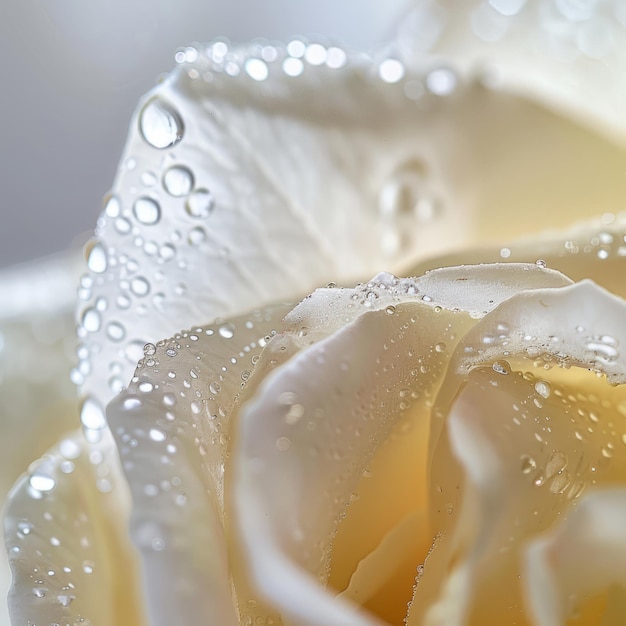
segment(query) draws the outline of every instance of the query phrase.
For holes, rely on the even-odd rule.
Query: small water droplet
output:
[[[547,264],[544,260],[538,259],[535,263],[537,266],[543,269],[547,268]]]
[[[225,325],[220,327],[218,331],[220,336],[224,338],[229,339],[233,337],[234,335],[234,328],[230,325]]]
[[[214,208],[214,198],[212,193],[206,189],[197,189],[189,196],[185,204],[186,211],[191,217],[198,218],[207,218],[211,213]]]
[[[48,474],[39,471],[35,471],[29,478],[29,483],[30,487],[36,491],[44,493],[45,492],[49,492],[54,489],[56,483],[53,477]]]
[[[83,313],[81,318],[81,322],[86,331],[91,332],[96,332],[100,329],[101,323],[101,317],[99,313],[96,308],[91,307],[86,309]]]
[[[161,442],[165,441],[166,437],[165,433],[159,429],[151,428],[149,431],[149,438],[153,441],[157,442]]]
[[[540,380],[535,383],[534,388],[537,394],[544,398],[548,398],[551,394],[551,384],[546,381]]]
[[[180,141],[184,134],[184,126],[182,120],[176,110],[170,105],[160,98],[156,97],[147,102],[142,110],[139,117],[139,126],[141,134],[147,143],[158,149],[163,149],[171,147]]]
[[[100,430],[106,428],[106,419],[104,411],[101,404],[94,398],[88,395],[85,399],[82,405],[80,413],[80,419],[83,426],[88,429],[95,430]]]
[[[504,375],[508,375],[511,370],[510,364],[505,360],[500,360],[493,363],[492,367],[493,371],[499,374]]]
[[[103,245],[97,240],[93,240],[87,244],[86,248],[87,266],[93,272],[99,274],[103,273],[107,270],[108,264],[107,255]]]
[[[249,58],[245,63],[244,67],[247,74],[252,78],[257,81],[263,81],[267,79],[269,75],[269,69],[266,63],[260,59],[254,58]]]
[[[144,345],[143,351],[145,356],[151,356],[155,354],[156,352],[156,347],[153,343],[148,343]]]
[[[131,280],[130,287],[131,291],[135,296],[139,297],[143,297],[147,295],[150,291],[150,284],[148,280],[142,276],[138,276]]]
[[[396,59],[390,58],[383,61],[378,68],[378,72],[381,79],[386,83],[397,83],[405,76],[405,67],[403,63]]]
[[[162,181],[164,189],[172,196],[177,197],[187,196],[192,190],[194,185],[194,178],[190,169],[184,166],[176,165],[171,167],[164,173]]]
[[[159,203],[154,199],[146,197],[140,197],[133,203],[133,213],[139,222],[145,225],[153,225],[159,222],[161,215],[161,211]]]
[[[521,460],[521,469],[523,474],[528,474],[536,469],[537,465],[535,460],[531,457],[527,455],[522,455]]]
[[[116,321],[112,321],[107,325],[106,332],[108,338],[115,342],[122,341],[126,335],[124,326],[120,323]]]

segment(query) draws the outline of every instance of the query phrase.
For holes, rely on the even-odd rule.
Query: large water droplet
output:
[[[133,279],[130,284],[131,292],[136,296],[141,297],[145,296],[149,293],[150,289],[150,284],[148,280],[142,276],[138,276]]]
[[[136,200],[133,206],[133,213],[139,222],[145,225],[155,225],[160,219],[161,215],[161,211],[159,203],[151,198],[145,197],[141,197]]]
[[[206,189],[198,189],[190,195],[186,202],[185,208],[187,212],[191,217],[198,218],[205,218],[209,216],[214,207],[214,198],[211,192]]]
[[[194,187],[194,178],[192,172],[186,167],[177,165],[169,168],[163,175],[163,187],[169,194],[175,197],[179,197],[188,195]]]
[[[171,147],[180,141],[184,134],[184,126],[181,118],[174,108],[159,97],[152,99],[145,105],[140,114],[139,121],[140,132],[147,143],[158,149],[163,149]]]

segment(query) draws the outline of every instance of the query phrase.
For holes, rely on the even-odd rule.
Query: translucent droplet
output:
[[[501,360],[493,363],[492,367],[493,371],[499,374],[504,375],[508,375],[511,370],[510,364],[506,360]]]
[[[191,217],[198,218],[207,218],[211,213],[214,207],[214,198],[211,192],[206,189],[198,189],[190,195],[185,204],[186,211]]]
[[[204,229],[200,227],[197,227],[190,230],[188,236],[188,243],[193,246],[199,245],[205,241],[206,241],[207,237],[206,233]]]
[[[39,492],[48,492],[55,488],[56,483],[53,477],[45,473],[37,471],[30,476],[29,481],[30,487],[35,490]]]
[[[159,254],[160,258],[166,261],[173,259],[176,255],[176,248],[171,244],[166,243],[162,245],[159,249]]]
[[[130,286],[131,291],[135,296],[140,297],[146,296],[150,290],[150,282],[145,278],[140,276],[136,277],[131,281]]]
[[[107,216],[113,218],[117,218],[120,214],[121,207],[119,199],[116,196],[112,195],[105,199],[104,207],[104,211]]]
[[[145,105],[140,114],[139,119],[139,126],[141,134],[147,143],[158,149],[163,149],[171,147],[180,141],[184,134],[184,126],[182,120],[179,115],[173,107],[160,98],[157,97],[152,99]]]
[[[194,185],[194,178],[192,172],[187,167],[179,165],[170,167],[164,174],[162,180],[164,189],[171,195],[175,197],[187,196],[192,190]]]
[[[262,59],[252,58],[247,60],[244,67],[247,74],[252,78],[257,81],[263,81],[267,79],[269,75],[269,69],[267,65]]]
[[[549,478],[558,474],[564,470],[568,463],[567,456],[563,452],[559,451],[554,451],[550,457],[546,465],[546,476]]]
[[[157,442],[161,442],[165,441],[166,437],[165,433],[159,429],[151,428],[149,431],[149,436],[151,440]]]
[[[551,394],[551,384],[546,381],[537,381],[534,386],[536,393],[544,398],[548,398]]]
[[[104,273],[107,269],[108,264],[106,252],[103,245],[98,240],[93,240],[86,245],[87,266],[93,273]]]
[[[149,356],[153,356],[156,352],[156,347],[155,345],[151,343],[146,343],[148,344],[145,344],[143,349],[144,355]]]
[[[100,430],[106,428],[106,419],[104,411],[100,403],[93,397],[89,396],[83,402],[80,413],[80,419],[83,426],[88,429],[95,430]]]
[[[426,79],[427,88],[434,94],[442,96],[452,93],[456,87],[457,83],[457,78],[455,74],[451,69],[445,68],[441,68],[431,71],[428,75]]]
[[[397,83],[405,76],[405,68],[403,63],[396,59],[391,58],[383,61],[378,68],[379,75],[383,82],[390,83]]]
[[[91,332],[96,332],[100,329],[101,323],[101,317],[99,313],[96,308],[90,307],[84,311],[81,318],[81,322],[86,331]]]
[[[225,325],[220,327],[218,331],[221,337],[228,339],[232,338],[234,335],[234,330],[232,326],[230,325]]]
[[[154,225],[160,220],[161,214],[160,204],[152,198],[142,197],[137,199],[133,205],[133,213],[139,222],[145,225]]]
[[[527,455],[522,455],[521,460],[521,469],[523,474],[528,474],[536,469],[537,465],[535,460],[531,457]]]
[[[301,59],[291,57],[287,57],[283,63],[283,70],[287,76],[295,77],[301,75],[304,69],[304,65]]]
[[[107,325],[106,330],[107,337],[113,341],[118,342],[124,339],[125,335],[125,328],[120,322],[112,321]]]

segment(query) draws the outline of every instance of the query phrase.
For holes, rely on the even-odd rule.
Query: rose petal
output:
[[[626,289],[622,278],[626,264],[626,218],[623,214],[606,213],[602,217],[577,224],[570,228],[560,231],[550,231],[538,236],[510,241],[503,240],[496,247],[479,249],[430,259],[411,269],[410,273],[420,274],[430,269],[457,265],[462,262],[470,264],[502,262],[536,262],[564,273],[574,280],[591,279],[615,294],[626,297]]]
[[[288,306],[277,306],[229,321],[187,331],[148,349],[129,388],[109,405],[108,416],[133,497],[131,535],[142,555],[150,624],[196,623],[239,624],[233,603],[224,526],[224,466],[227,461],[230,436],[229,420],[243,386],[250,376],[262,347],[275,331]]]
[[[0,423],[3,435],[0,441],[0,500],[3,502],[10,488],[34,457],[42,454],[57,441],[61,434],[76,426],[75,390],[69,379],[72,363],[73,345],[75,286],[79,272],[79,255],[75,253],[1,271],[0,276],[0,289],[2,296],[0,307]],[[5,596],[10,584],[10,574],[4,550],[0,557],[0,596]],[[0,608],[0,623],[8,622],[7,608]]]
[[[20,480],[12,491],[5,513],[5,538],[15,582],[8,597],[12,622],[16,624],[89,623],[108,625],[145,623],[136,582],[136,564],[124,521],[128,502],[123,491],[124,484],[117,484],[104,459],[111,454],[112,441],[106,437],[98,444],[88,444],[80,434],[62,441],[58,447],[30,466],[29,473]]]
[[[535,540],[528,546],[526,554],[526,569],[524,578],[529,607],[537,626],[555,626],[564,622],[571,613],[571,598],[590,597],[615,585],[626,586],[626,544],[623,530],[626,523],[626,489],[613,489],[597,491],[584,496],[574,511],[546,536]],[[617,602],[609,603],[605,610],[612,612],[611,619],[613,623],[623,622],[626,616],[622,597],[621,605]],[[604,623],[609,623],[606,615]]]
[[[486,1],[473,0],[460,7],[452,0],[415,0],[413,14],[403,20],[398,47],[411,64],[423,64],[426,51],[438,58],[447,58],[464,74],[474,74],[478,68],[486,73],[486,80],[517,93],[529,94],[556,109],[567,111],[584,123],[594,125],[610,136],[620,133],[622,140],[626,134],[626,126],[623,118],[626,57],[626,12],[621,3],[608,0],[589,2],[546,2],[542,0]],[[602,97],[589,97],[600,93]]]
[[[626,466],[616,451],[626,430],[621,423],[626,391],[623,387],[609,387],[604,380],[577,367],[598,370],[618,380],[626,369],[624,358],[618,354],[608,363],[598,361],[598,357],[568,333],[573,317],[587,328],[617,329],[616,320],[623,320],[626,305],[589,282],[562,288],[522,293],[505,302],[475,326],[458,346],[454,363],[482,365],[506,354],[508,361],[495,361],[492,368],[471,371],[467,385],[449,411],[449,404],[458,387],[458,375],[467,369],[452,367],[434,410],[435,414],[449,414],[446,428],[451,441],[434,433],[433,480],[436,485],[432,497],[433,525],[443,533],[427,562],[419,581],[408,624],[511,622],[524,608],[519,585],[519,546],[531,536],[546,529],[560,515],[565,514],[588,485],[610,484],[623,479]],[[540,358],[544,351],[579,366],[546,371]],[[528,360],[523,343],[513,339],[523,329],[542,350]],[[467,358],[467,347],[481,345],[478,359]],[[507,331],[503,338],[492,332],[506,323]],[[533,373],[512,372],[510,364]],[[570,346],[558,344],[562,336],[571,340]],[[439,600],[430,607],[428,600],[438,594]],[[480,337],[492,337],[493,341],[476,343]]]
[[[435,393],[447,363],[442,342],[453,348],[458,338],[475,323],[465,310],[479,315],[518,290],[548,284],[568,284],[566,277],[531,265],[494,267],[471,268],[454,268],[413,280],[399,280],[385,274],[354,290],[322,290],[307,299],[285,318],[291,333],[275,339],[263,353],[259,367],[267,360],[278,361],[277,369],[266,377],[253,399],[242,407],[238,429],[239,441],[234,458],[235,519],[240,527],[253,578],[260,591],[293,623],[332,623],[361,618],[349,607],[322,593],[316,579],[327,580],[331,554],[331,542],[348,502],[347,495],[359,489],[361,474],[396,423],[413,421],[427,423],[431,393]],[[425,465],[424,432],[413,456]],[[376,516],[385,515],[378,503],[369,520],[376,529]],[[481,285],[480,302],[466,281]],[[291,356],[300,345],[301,352],[287,360],[280,353]],[[303,328],[315,328],[311,335],[302,334]],[[412,474],[425,476],[425,466]],[[485,288],[488,277],[494,285],[491,290]],[[418,477],[412,488],[420,490]],[[354,567],[367,553],[358,556]],[[339,321],[347,324],[337,331]],[[329,390],[322,397],[318,389]]]
[[[103,406],[129,379],[143,343],[171,335],[173,328],[238,313],[279,298],[289,298],[330,279],[342,282],[385,268],[395,270],[417,255],[423,257],[480,241],[538,231],[609,208],[626,193],[621,150],[519,98],[463,83],[445,98],[430,92],[415,102],[410,88],[427,80],[428,72],[401,72],[394,83],[383,61],[348,55],[342,68],[334,67],[340,49],[313,44],[298,77],[285,73],[284,63],[301,64],[285,47],[273,47],[276,61],[263,61],[261,46],[231,49],[221,41],[184,56],[186,60],[143,100],[133,120],[120,171],[89,250],[91,272],[79,311],[80,332],[88,349],[81,352],[88,374],[83,391]],[[594,181],[589,196],[569,182],[584,178]],[[510,159],[501,158],[513,144],[517,148]],[[326,63],[310,62],[315,50]]]

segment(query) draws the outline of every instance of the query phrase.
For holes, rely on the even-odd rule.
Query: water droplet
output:
[[[146,296],[150,290],[150,282],[145,278],[140,276],[136,277],[131,281],[130,286],[131,291],[135,296],[140,297]]]
[[[163,176],[163,187],[170,195],[176,198],[188,195],[193,188],[194,180],[191,170],[183,165],[174,165],[167,170]]]
[[[125,338],[125,328],[120,322],[113,321],[108,324],[106,329],[106,333],[109,339],[113,341],[118,342]]]
[[[291,446],[291,441],[289,438],[285,437],[279,437],[276,442],[276,446],[278,450],[283,451],[284,451],[288,450]]]
[[[284,61],[282,66],[284,71],[287,76],[295,77],[301,75],[304,69],[304,65],[301,59],[291,57],[287,57]]]
[[[43,472],[36,471],[29,477],[29,483],[30,487],[36,491],[41,492],[48,492],[55,488],[56,483],[53,477]]]
[[[218,331],[220,336],[224,338],[229,339],[233,337],[234,335],[234,328],[229,324],[227,325],[221,326]]]
[[[112,195],[105,199],[104,207],[104,211],[107,216],[113,218],[117,218],[120,214],[121,207],[119,199],[116,196]]]
[[[80,419],[83,426],[87,429],[96,430],[100,430],[106,428],[106,419],[104,411],[100,403],[95,398],[88,396],[83,402],[80,413]]]
[[[193,246],[198,245],[206,241],[207,237],[206,233],[204,229],[200,227],[197,227],[190,230],[188,236],[188,243]]]
[[[549,478],[556,475],[560,473],[564,470],[568,463],[567,456],[563,452],[559,451],[554,451],[550,457],[546,465],[546,476]]]
[[[447,346],[446,345],[444,342],[440,342],[435,345],[435,351],[439,353],[441,353],[445,352]]]
[[[149,393],[153,391],[154,387],[154,386],[151,382],[145,381],[141,382],[138,386],[139,391],[143,393]]]
[[[85,310],[82,315],[81,320],[82,325],[86,331],[91,332],[96,332],[100,329],[101,323],[101,317],[99,313],[96,308],[91,307]]]
[[[191,217],[198,218],[207,218],[211,213],[214,207],[214,198],[211,192],[206,189],[198,189],[190,195],[185,204],[186,211]]]
[[[147,143],[158,149],[163,149],[171,147],[180,141],[184,134],[184,126],[182,120],[179,115],[173,107],[160,98],[156,97],[148,101],[142,110],[139,117],[139,126],[141,134]]]
[[[108,264],[107,255],[103,245],[97,240],[93,240],[87,244],[86,248],[87,266],[92,272],[100,274],[106,272]]]
[[[378,72],[381,79],[386,83],[397,83],[405,76],[405,68],[403,63],[396,59],[391,58],[383,61],[378,68]]]
[[[159,429],[151,428],[149,431],[149,436],[151,440],[157,442],[161,442],[165,441],[166,437],[165,433]]]
[[[172,259],[176,256],[176,248],[171,244],[167,243],[162,245],[159,249],[159,257],[165,261],[168,261]]]
[[[508,375],[511,370],[510,364],[505,360],[501,360],[493,363],[492,367],[493,371],[499,374],[504,375]]]
[[[547,268],[547,264],[544,260],[538,259],[535,263],[537,266],[543,269]]]
[[[535,460],[531,457],[527,455],[522,455],[521,460],[521,469],[523,474],[528,474],[536,469],[537,465]]]
[[[251,58],[246,61],[244,67],[247,74],[252,78],[257,81],[263,81],[267,79],[269,75],[269,69],[266,63],[260,59],[255,58]]]
[[[386,307],[385,312],[388,315],[394,315],[396,311],[395,307],[392,305],[390,305]]]
[[[540,380],[535,383],[534,388],[537,394],[538,394],[544,398],[548,398],[551,394],[551,384],[546,381]]]
[[[448,68],[442,68],[431,71],[426,78],[426,86],[432,93],[440,96],[444,96],[453,92],[457,84],[457,78],[454,72]]]
[[[145,356],[151,356],[155,354],[156,352],[156,347],[153,343],[148,343],[144,345],[143,351]]]
[[[161,214],[160,204],[152,198],[144,197],[139,197],[133,205],[133,213],[139,222],[145,225],[154,225],[160,220]]]

